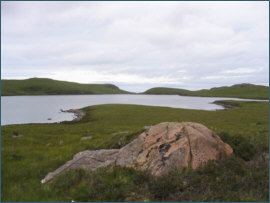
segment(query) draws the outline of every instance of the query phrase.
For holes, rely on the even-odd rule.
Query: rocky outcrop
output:
[[[178,123],[173,123],[165,122],[152,127],[147,131],[143,133],[136,139],[132,142],[119,150],[119,153],[116,160],[116,165],[145,169],[149,170],[152,175],[164,175],[179,167],[186,167],[190,166],[194,169],[206,163],[210,160],[217,160],[224,156],[231,154],[233,151],[229,145],[223,142],[219,137],[206,127],[200,124],[188,122]]]
[[[77,109],[72,109],[66,110],[60,109],[60,112],[66,113],[65,112],[69,113],[73,113],[75,117],[75,118],[72,120],[77,122],[80,121],[82,119],[85,114],[86,113],[82,111]]]
[[[217,160],[234,152],[232,148],[221,140],[219,136],[214,133],[206,127],[201,124],[189,122],[184,122],[180,123],[174,122],[165,122],[157,125],[153,126],[141,134],[133,141],[121,149],[89,151],[84,151],[77,154],[72,159],[52,173],[50,173],[41,181],[44,183],[50,180],[60,173],[70,169],[82,168],[94,170],[100,167],[111,165],[111,164],[148,170],[152,175],[156,175],[158,176],[167,174],[171,171],[179,167],[191,167],[194,169],[206,163],[210,160]]]
[[[110,150],[101,150],[91,151],[87,150],[82,152],[77,153],[73,158],[73,159],[67,162],[59,168],[53,172],[47,174],[45,178],[41,180],[41,184],[47,182],[51,180],[57,175],[65,171],[72,169],[83,168],[87,169],[94,170],[100,167],[104,167],[110,165],[110,164],[114,164],[118,154],[119,150],[117,149],[114,149]]]
[[[84,136],[86,137],[82,137],[81,140],[91,140],[92,138],[92,136]]]

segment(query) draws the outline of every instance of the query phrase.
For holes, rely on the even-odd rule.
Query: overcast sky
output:
[[[123,89],[138,92],[157,86],[198,89],[241,83],[248,83],[269,85],[269,2],[1,2],[1,67],[2,79],[21,79],[33,77],[45,77],[54,79],[84,83],[112,83]]]

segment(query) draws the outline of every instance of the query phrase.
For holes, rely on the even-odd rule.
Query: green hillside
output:
[[[130,93],[120,89],[116,86],[111,84],[83,84],[71,82],[60,81],[44,78],[32,78],[24,80],[1,80],[1,86],[2,96],[21,95],[69,95],[76,94],[74,95],[81,94],[125,94]]]
[[[192,94],[192,91],[187,90],[183,89],[173,88],[159,87],[155,87],[157,88],[152,88],[144,92],[143,94],[152,94],[169,95],[190,95],[191,92]]]
[[[222,87],[212,88],[208,90],[204,89],[196,91],[184,90],[186,89],[169,88],[159,87],[150,89],[144,92],[143,94],[162,94],[175,95],[190,96],[194,96],[215,97],[232,97],[241,98],[262,99],[269,99],[269,87],[265,86],[249,84],[239,84],[228,87],[226,86]]]

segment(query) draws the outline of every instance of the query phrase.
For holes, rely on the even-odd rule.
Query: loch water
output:
[[[210,111],[222,109],[224,108],[219,105],[213,104],[214,101],[219,100],[246,100],[244,99],[227,98],[207,97],[195,97],[172,95],[129,95],[123,94],[125,95],[57,95],[35,96],[1,96],[1,125],[3,125],[33,123],[50,123],[73,120],[75,116],[71,113],[62,112],[61,110],[76,109],[88,106],[103,104],[132,104],[154,106],[191,109],[210,110]]]

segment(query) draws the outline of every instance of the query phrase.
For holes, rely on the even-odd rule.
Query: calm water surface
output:
[[[1,96],[1,125],[33,123],[51,123],[63,121],[69,121],[74,119],[74,114],[61,112],[60,109],[64,110],[82,108],[82,107],[100,104],[133,104],[179,108],[193,109],[210,110],[214,110],[223,109],[223,107],[212,103],[217,100],[228,100],[233,98],[201,97],[192,97],[173,95],[60,95],[54,96]],[[236,100],[243,100],[241,99],[233,99]]]

